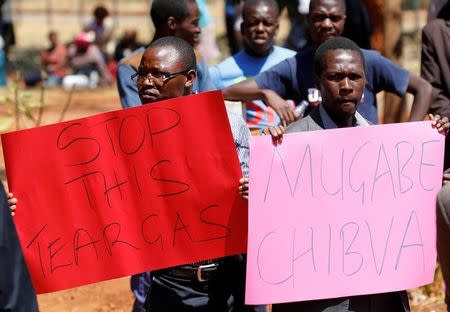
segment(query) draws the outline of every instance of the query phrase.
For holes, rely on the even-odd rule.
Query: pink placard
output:
[[[429,122],[410,123],[286,134],[282,143],[275,148],[270,137],[255,137],[251,140],[249,223],[246,304],[280,303],[394,291],[416,287],[432,282],[436,263],[435,238],[436,234],[435,215],[435,200],[441,184],[444,147],[444,138]]]

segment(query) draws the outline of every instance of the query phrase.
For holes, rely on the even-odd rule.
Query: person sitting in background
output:
[[[130,56],[134,51],[143,47],[145,45],[137,41],[137,31],[134,29],[126,29],[123,34],[115,48],[114,59],[117,63],[118,62],[122,59]]]
[[[284,60],[295,55],[295,51],[287,49],[274,45],[274,40],[279,27],[279,9],[275,0],[248,0],[244,3],[243,12],[243,21],[241,25],[241,30],[244,49],[220,63],[210,68],[210,74],[213,82],[218,89],[222,89],[236,83],[256,75],[262,72]],[[271,108],[267,106],[261,101],[250,101],[245,103],[247,125],[249,126],[252,133],[257,133],[267,126],[279,124],[280,120],[275,111]]]
[[[83,75],[90,78],[90,87],[97,87],[97,82],[101,85],[106,85],[111,84],[113,80],[111,75],[108,71],[100,49],[94,44],[95,36],[94,32],[82,32],[76,36],[73,44],[69,48],[69,64],[72,70],[75,75]]]
[[[45,84],[46,86],[51,87],[57,86],[61,84],[63,78],[67,73],[68,68],[67,61],[68,52],[66,46],[63,44],[59,43],[58,34],[54,31],[49,31],[48,37],[50,44],[49,48],[45,50],[40,53],[41,62],[41,66],[42,70],[46,73],[47,77],[44,78]]]

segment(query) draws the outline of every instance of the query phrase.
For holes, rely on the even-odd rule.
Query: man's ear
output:
[[[192,87],[197,76],[196,71],[194,70],[190,70],[186,75],[187,81],[186,79],[185,86],[187,88],[192,88]]]
[[[177,22],[175,18],[171,16],[171,17],[168,18],[166,23],[168,28],[171,32],[175,32],[177,26]]]

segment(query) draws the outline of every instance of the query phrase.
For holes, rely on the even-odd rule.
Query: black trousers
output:
[[[146,307],[147,312],[177,311],[182,312],[204,312],[208,311],[215,312],[238,312],[257,311],[262,312],[266,311],[266,306],[248,306],[244,305],[245,284],[245,259],[240,255],[222,259],[215,275],[212,279],[202,282],[195,279],[186,278],[167,273],[167,270],[152,272],[153,277],[149,292],[147,296]]]

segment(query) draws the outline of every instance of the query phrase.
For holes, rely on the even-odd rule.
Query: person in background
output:
[[[45,85],[48,87],[53,87],[61,85],[62,79],[67,73],[68,68],[67,61],[68,52],[66,46],[63,44],[59,43],[58,34],[54,31],[49,31],[48,37],[50,45],[48,49],[41,51],[40,55],[41,59],[41,69],[45,72],[47,76],[45,80]]]
[[[118,62],[122,59],[128,57],[135,51],[144,47],[142,43],[137,41],[137,30],[129,28],[131,29],[125,29],[122,36],[117,44],[115,48],[114,57],[114,61]]]
[[[299,0],[295,1],[291,0],[277,0],[280,8],[281,13],[285,7],[287,8],[288,16],[290,20],[291,26],[289,33],[284,46],[289,49],[299,51],[307,45],[309,40],[307,30],[308,26],[307,21],[307,16],[309,9],[310,0]]]
[[[342,36],[350,39],[356,43],[360,48],[367,49],[371,49],[371,44],[372,26],[367,8],[362,0],[345,0],[346,4],[346,17],[345,24]]]
[[[36,296],[28,270],[25,263],[22,251],[13,221],[11,217],[10,207],[7,201],[7,196],[2,183],[0,183],[0,277],[0,311],[9,312],[39,312]],[[13,205],[11,209],[16,209]]]
[[[242,40],[240,30],[240,24],[242,21],[241,14],[242,12],[243,0],[225,0],[224,11],[226,28],[226,32],[230,54],[235,54],[242,49]]]
[[[241,25],[241,30],[243,41],[243,50],[210,68],[210,74],[213,82],[218,89],[222,89],[236,83],[256,75],[266,70],[287,58],[294,56],[296,52],[274,45],[274,41],[279,27],[279,9],[277,3],[273,0],[248,0],[244,2],[243,13],[243,21]],[[266,126],[279,124],[279,117],[272,108],[268,107],[260,101],[250,101],[244,103],[246,111],[245,117],[251,132],[257,134]]]
[[[311,0],[308,18],[309,24],[309,32],[313,44],[297,53],[295,57],[284,60],[270,69],[240,83],[224,89],[223,94],[225,99],[231,101],[246,101],[260,99],[275,110],[282,120],[283,124],[289,124],[296,119],[293,109],[283,98],[292,99],[298,105],[304,101],[316,106],[320,102],[319,91],[314,87],[313,70],[313,57],[318,45],[330,39],[341,35],[344,27],[346,16],[345,0]],[[393,92],[401,97],[408,92],[414,95],[410,121],[422,120],[428,111],[431,97],[431,85],[423,79],[398,66],[375,51],[363,50],[366,74],[366,83],[362,102],[358,109],[361,115],[373,123],[378,123],[378,118],[376,94],[381,91]]]
[[[167,36],[175,36],[185,40],[195,48],[198,44],[201,31],[198,23],[200,16],[198,7],[195,0],[153,0],[150,13],[155,29],[155,33],[152,41]],[[136,73],[143,54],[144,48],[138,50],[130,56],[120,61],[117,70],[117,85],[121,103],[123,108],[137,106],[142,104],[138,95],[138,90],[136,85],[129,77]],[[197,63],[197,78],[194,83],[193,90],[196,92],[202,92],[215,89],[210,79],[207,63],[198,56],[196,57],[200,58]]]
[[[4,51],[7,61],[8,57],[11,46],[12,48],[16,44],[16,40],[13,21],[13,17],[12,10],[11,6],[12,0],[0,0],[1,19],[2,27],[0,35],[3,37],[4,45]]]
[[[444,116],[450,116],[450,78],[448,74],[450,71],[450,47],[448,42],[450,34],[450,1],[446,1],[440,11],[436,18],[429,21],[422,31],[422,47],[421,74],[423,78],[430,82],[433,87],[433,98],[430,110],[431,114],[438,114]],[[445,301],[450,312],[450,249],[448,243],[450,236],[450,182],[450,143],[450,139],[447,135],[446,139],[444,167],[444,185],[438,195],[436,215],[437,217],[437,244],[438,258],[443,276],[446,286],[445,297]]]
[[[89,78],[91,84],[97,86],[97,83],[101,85],[108,85],[112,83],[113,79],[107,68],[105,61],[101,52],[97,45],[94,44],[95,36],[94,32],[82,32],[76,36],[73,44],[69,48],[68,54],[70,67],[75,75],[83,75]]]
[[[95,34],[95,43],[100,49],[105,57],[105,61],[108,61],[109,57],[113,55],[114,49],[114,44],[113,40],[114,26],[113,20],[109,16],[110,14],[107,8],[102,5],[99,5],[94,8],[92,20],[87,24],[84,30],[86,32],[93,31]]]
[[[215,31],[215,26],[209,9],[206,0],[196,0],[199,8],[200,14],[199,24],[201,31],[200,41],[197,48],[203,59],[207,64],[215,64],[220,56],[220,52],[217,47]]]

